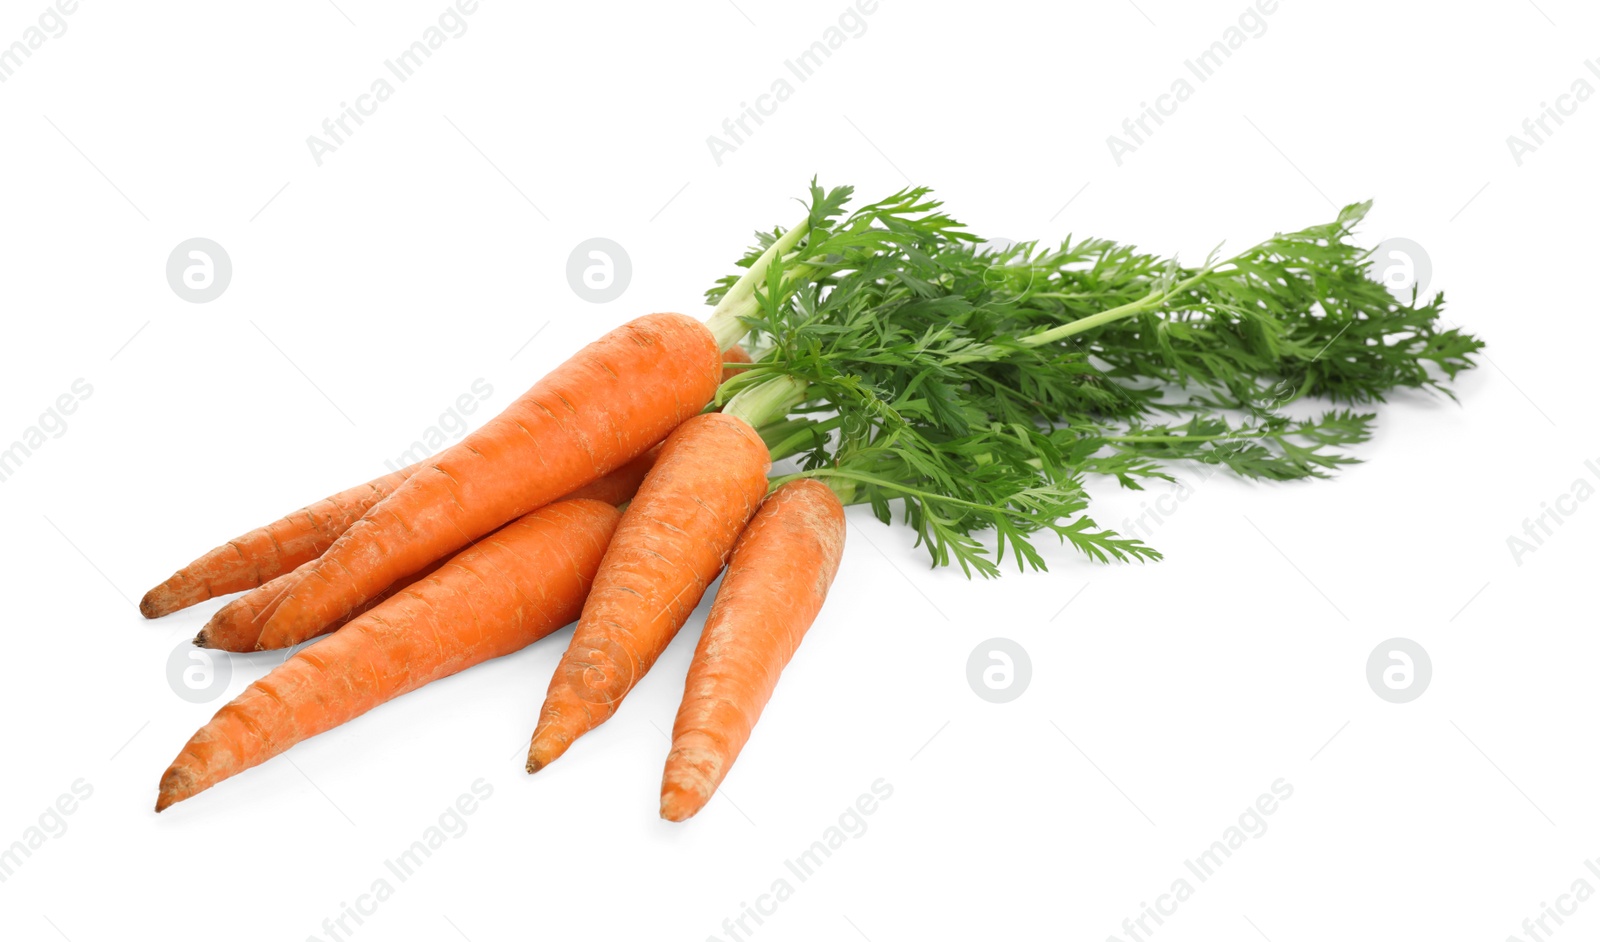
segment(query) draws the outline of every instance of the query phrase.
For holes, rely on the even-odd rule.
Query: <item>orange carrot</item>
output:
[[[742,367],[728,364],[748,364],[753,362],[752,358],[742,345],[735,344],[722,352],[722,359],[724,363],[722,378],[725,381],[745,371]]]
[[[801,479],[782,486],[766,499],[738,541],[697,646],[674,727],[661,790],[661,817],[674,821],[686,820],[706,804],[745,745],[782,672],[819,612],[840,564],[846,529],[843,507],[830,489],[817,481]]]
[[[248,592],[218,609],[193,641],[197,646],[236,652],[249,652],[265,649],[258,646],[264,622],[286,595],[286,590],[312,563],[305,563],[293,573],[284,575]],[[615,505],[631,499],[659,453],[660,445],[607,475],[569,494],[564,499],[592,499]],[[417,573],[401,579],[372,599],[359,606],[355,612],[324,627],[318,634],[331,632],[436,569],[439,560]]]
[[[610,472],[639,456],[709,402],[720,380],[722,355],[712,332],[699,322],[679,314],[652,314],[634,320],[583,349],[477,431],[434,458],[347,530],[304,576],[298,578],[264,624],[259,644],[267,648],[288,646],[312,636],[349,613],[390,584],[503,524]]]
[[[161,779],[158,812],[400,695],[491,658],[514,652],[576,618],[621,514],[614,507],[598,501],[574,500],[551,504],[513,522],[454,557],[441,568],[349,624],[327,639],[295,654],[224,707],[191,738]]]
[[[592,499],[615,505],[623,503],[632,498],[653,466],[661,448],[660,444],[608,474],[572,492],[561,499]]]
[[[320,555],[374,504],[426,463],[421,462],[332,496],[210,551],[146,594],[139,607],[146,618],[157,618],[221,595],[262,588],[294,572]],[[568,495],[565,499],[594,499],[614,504],[627,500],[638,487],[654,459],[653,450]],[[284,580],[271,595],[275,596],[292,581]],[[253,646],[243,649],[213,644],[225,650],[254,650]],[[256,604],[251,615],[258,614],[266,603]],[[284,547],[293,547],[293,553],[285,554]]]
[[[297,576],[303,576],[303,570],[312,565],[309,561],[291,573],[285,574],[234,599],[214,613],[194,639],[195,646],[239,653],[247,653],[262,649],[258,647],[261,629],[267,616],[273,611]],[[364,603],[349,617],[338,620],[323,629],[318,635],[331,632],[378,605],[403,589],[437,570],[443,561],[437,561],[415,574],[402,578],[378,595]]]
[[[722,567],[737,538],[766,491],[770,457],[760,437],[745,420],[722,413],[706,413],[689,420],[669,436],[655,465],[625,513],[603,562],[575,633],[554,674],[530,746],[527,771],[537,771],[565,752],[575,739],[604,722],[615,712],[617,704],[652,665],[687,619]]]
[[[204,554],[146,593],[139,605],[141,613],[147,618],[158,618],[212,598],[258,587],[322,555],[344,531],[421,467],[419,463],[338,493],[234,539]]]
[[[308,561],[290,573],[284,574],[229,601],[215,612],[192,641],[199,647],[241,653],[254,651],[266,614],[275,609],[274,602],[283,596],[296,579],[303,576],[312,563]]]

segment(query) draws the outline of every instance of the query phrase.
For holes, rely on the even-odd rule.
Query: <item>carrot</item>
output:
[[[157,618],[221,595],[265,588],[320,556],[325,550],[373,505],[426,463],[421,462],[332,496],[210,551],[146,594],[139,607],[146,618]],[[629,499],[655,459],[653,450],[568,495],[565,499],[596,499],[613,505]],[[251,648],[228,647],[224,644],[209,645],[232,651],[255,650]],[[263,602],[253,605],[252,618],[266,606]],[[280,581],[273,596],[292,582]],[[291,556],[284,553],[285,546],[295,549]]]
[[[637,491],[659,455],[661,445],[657,443],[655,447],[606,475],[571,492],[562,499],[591,499],[614,505],[623,503],[631,499]]]
[[[651,314],[612,331],[564,363],[487,424],[435,458],[353,524],[291,588],[264,625],[259,643],[264,648],[290,646],[316,634],[392,583],[503,524],[604,475],[637,457],[709,402],[721,377],[721,349],[707,326],[681,314]]]
[[[244,594],[220,608],[203,627],[194,640],[195,646],[239,653],[247,653],[263,649],[258,647],[261,629],[267,616],[276,609],[276,603],[284,597],[286,590],[312,563],[308,562],[298,568]],[[415,574],[402,578],[378,595],[359,606],[351,616],[336,621],[320,631],[319,635],[334,631],[378,605],[403,589],[437,570],[443,561],[438,561]]]
[[[448,561],[440,570],[411,585],[325,640],[295,654],[226,705],[192,737],[162,777],[156,811],[160,811],[407,692],[481,662],[519,650],[576,618],[621,514],[614,507],[598,501],[572,500],[551,504],[509,524]]]
[[[254,651],[265,616],[276,608],[275,603],[298,578],[303,576],[312,563],[308,561],[290,573],[284,574],[235,598],[215,611],[192,641],[196,646],[240,653]]]
[[[625,513],[606,555],[572,639],[553,676],[530,746],[527,770],[534,773],[561,755],[577,738],[610,718],[619,702],[653,664],[686,620],[722,567],[737,538],[766,491],[770,457],[760,437],[745,420],[725,413],[706,413],[689,420],[669,436],[656,463]]]
[[[242,653],[265,649],[258,646],[264,622],[286,595],[286,590],[312,563],[305,563],[293,573],[286,574],[248,592],[218,609],[193,641],[197,646]],[[659,453],[658,446],[615,471],[569,494],[564,499],[592,499],[615,505],[631,499]],[[372,599],[363,603],[348,617],[336,620],[323,628],[318,635],[331,632],[439,567],[437,561],[418,573],[401,579]]]
[[[333,495],[223,544],[183,567],[143,597],[138,608],[147,619],[161,617],[215,597],[258,587],[322,555],[345,530],[422,466],[418,463]]]
[[[753,362],[752,358],[742,345],[735,344],[722,352],[723,367],[722,378],[725,381],[745,371],[745,368],[733,364],[748,364]]]
[[[843,508],[832,490],[818,481],[802,479],[781,486],[768,497],[738,540],[691,663],[666,762],[661,791],[661,817],[674,821],[687,820],[706,804],[745,745],[783,670],[820,610],[840,563],[846,530]]]

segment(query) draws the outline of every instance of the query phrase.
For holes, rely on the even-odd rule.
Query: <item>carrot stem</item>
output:
[[[723,414],[742,419],[754,429],[785,418],[789,410],[803,401],[808,384],[797,377],[779,375],[760,381],[735,394],[722,409]]]
[[[1107,324],[1153,310],[1185,292],[1212,272],[1217,265],[1208,264],[1186,279],[1164,288],[1157,286],[1142,298],[1071,321],[1046,330],[1019,338],[1017,342],[1030,347],[1047,345]],[[970,352],[950,357],[949,362],[955,364],[981,361],[995,355],[995,348],[986,345],[973,348]]]
[[[756,289],[764,282],[773,260],[791,251],[811,230],[811,218],[809,212],[806,218],[788,230],[760,255],[750,267],[723,296],[705,323],[717,340],[720,349],[727,349],[740,341],[749,330],[741,318],[753,316],[761,308]]]

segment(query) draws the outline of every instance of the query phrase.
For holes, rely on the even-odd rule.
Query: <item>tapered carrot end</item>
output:
[[[284,750],[298,740],[286,722],[276,718],[272,712],[285,706],[259,690],[258,684],[253,686],[226,705],[190,738],[165,771],[160,781],[156,806],[158,812],[194,796]],[[251,744],[259,744],[259,748],[250,749]]]
[[[197,787],[192,775],[185,769],[175,764],[164,773],[160,785],[155,811],[158,813],[182,800],[190,797],[204,789]]]
[[[526,771],[531,774],[536,773],[562,755],[570,746],[575,736],[565,730],[558,728],[557,724],[542,722],[536,730],[532,740],[526,765]]]
[[[235,617],[233,609],[235,602],[218,610],[205,624],[192,641],[198,647],[215,649],[238,653],[248,653],[254,650],[256,635],[248,629],[248,625],[241,625],[239,618]]]
[[[664,783],[660,803],[660,814],[663,819],[675,822],[685,821],[702,809],[709,799],[710,791],[693,786],[681,786],[671,783]]]
[[[684,735],[675,736],[673,746],[666,761],[661,790],[661,817],[671,821],[683,821],[692,816],[707,804],[725,775],[728,764],[724,752],[716,741],[702,733],[691,731]]]
[[[610,716],[615,701],[622,694],[611,690],[585,687],[582,694],[570,683],[558,681],[565,667],[558,667],[558,680],[553,682],[540,712],[540,716],[532,737],[526,769],[530,773],[537,772],[565,753],[577,739],[592,730]],[[591,671],[598,676],[606,672]]]
[[[172,601],[163,590],[164,586],[153,589],[146,593],[139,603],[139,609],[142,615],[148,619],[158,618],[177,610],[178,606],[174,605]]]
[[[147,592],[139,603],[140,612],[145,618],[155,619],[185,609],[213,597],[205,584],[180,571]]]

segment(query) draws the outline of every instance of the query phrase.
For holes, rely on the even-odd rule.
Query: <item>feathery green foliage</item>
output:
[[[1402,303],[1368,273],[1369,252],[1351,240],[1370,203],[1347,206],[1333,222],[1273,237],[1245,251],[1191,268],[1107,240],[1069,238],[1052,250],[1033,243],[990,247],[944,213],[925,187],[906,189],[845,215],[852,188],[822,189],[812,182],[808,235],[769,265],[756,292],[760,310],[748,319],[758,360],[752,369],[726,385],[721,400],[777,376],[806,382],[803,404],[762,430],[776,458],[797,457],[801,475],[825,479],[848,501],[867,504],[887,523],[895,500],[935,562],[992,577],[1007,554],[1021,567],[1044,568],[1032,538],[1049,531],[1096,561],[1160,558],[1156,550],[1093,524],[1083,476],[1106,474],[1133,489],[1180,459],[1223,466],[1244,477],[1275,480],[1321,477],[1354,459],[1344,450],[1369,438],[1373,416],[1342,409],[1311,419],[1290,418],[1279,410],[1307,395],[1339,404],[1373,404],[1398,387],[1449,391],[1445,384],[1471,362],[1482,341],[1439,322],[1444,296]],[[782,233],[764,231],[738,265],[747,269]],[[730,275],[706,293],[713,304],[736,282]],[[994,546],[985,546],[977,534],[993,530]]]

